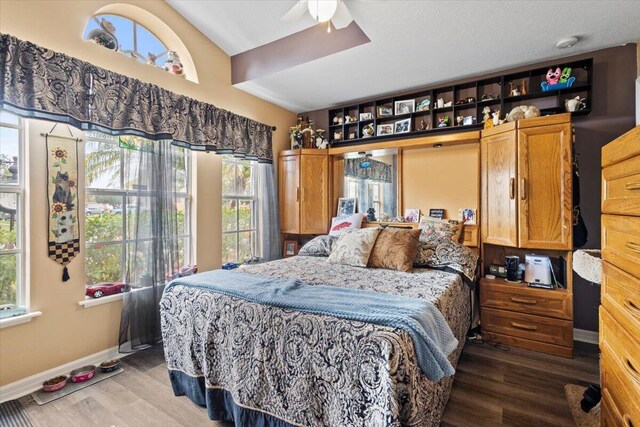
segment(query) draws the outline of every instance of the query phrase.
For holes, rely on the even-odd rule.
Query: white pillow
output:
[[[339,236],[347,229],[360,229],[362,220],[362,214],[358,213],[356,214],[339,217],[334,217],[332,220],[329,236]]]
[[[381,228],[375,228],[353,229],[346,229],[334,244],[332,251],[327,260],[329,263],[340,264],[362,267],[366,267],[371,253]]]

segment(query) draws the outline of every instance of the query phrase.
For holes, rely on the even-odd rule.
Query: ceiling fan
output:
[[[300,18],[308,11],[311,16],[317,21],[321,23],[329,21],[337,29],[341,29],[347,27],[354,19],[343,0],[299,0],[281,19],[282,21],[291,22]],[[331,26],[329,23],[327,32],[331,32]]]

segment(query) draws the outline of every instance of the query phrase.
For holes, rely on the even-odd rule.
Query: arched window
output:
[[[176,52],[172,52],[159,38],[143,25],[131,19],[116,14],[96,14],[90,20],[85,30],[84,39],[94,42],[106,48],[117,51],[128,57],[134,58],[139,61],[155,67],[162,68],[173,74],[185,76],[182,64]]]

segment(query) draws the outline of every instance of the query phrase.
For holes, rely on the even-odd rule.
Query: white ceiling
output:
[[[459,1],[407,0],[345,0],[357,23],[371,39],[369,43],[236,86],[250,93],[296,112],[310,111],[380,94],[420,87],[544,60],[586,52],[640,40],[640,1]],[[297,0],[165,0],[228,54],[232,55],[260,46],[314,25],[314,21],[308,14],[298,22],[286,23],[279,20]],[[581,41],[572,48],[559,50],[554,47],[559,38],[573,35],[580,37]]]

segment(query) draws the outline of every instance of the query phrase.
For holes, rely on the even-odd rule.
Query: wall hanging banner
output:
[[[6,34],[0,34],[0,107],[25,117],[30,117],[65,123],[84,130],[93,130],[114,135],[133,135],[152,140],[173,140],[173,144],[200,151],[212,151],[222,154],[229,154],[266,163],[272,163],[272,130],[270,126],[200,101],[172,92],[151,84],[95,66],[89,63],[39,46]]]
[[[354,159],[345,159],[344,170],[344,175],[350,177],[365,179],[387,183],[392,183],[392,165],[369,158],[356,158]],[[367,163],[365,168],[361,163]]]
[[[49,258],[64,266],[62,280],[65,281],[69,280],[67,265],[80,252],[78,222],[78,206],[77,183],[78,170],[77,139],[58,137],[47,134],[46,139],[48,179],[49,228],[48,241]]]

